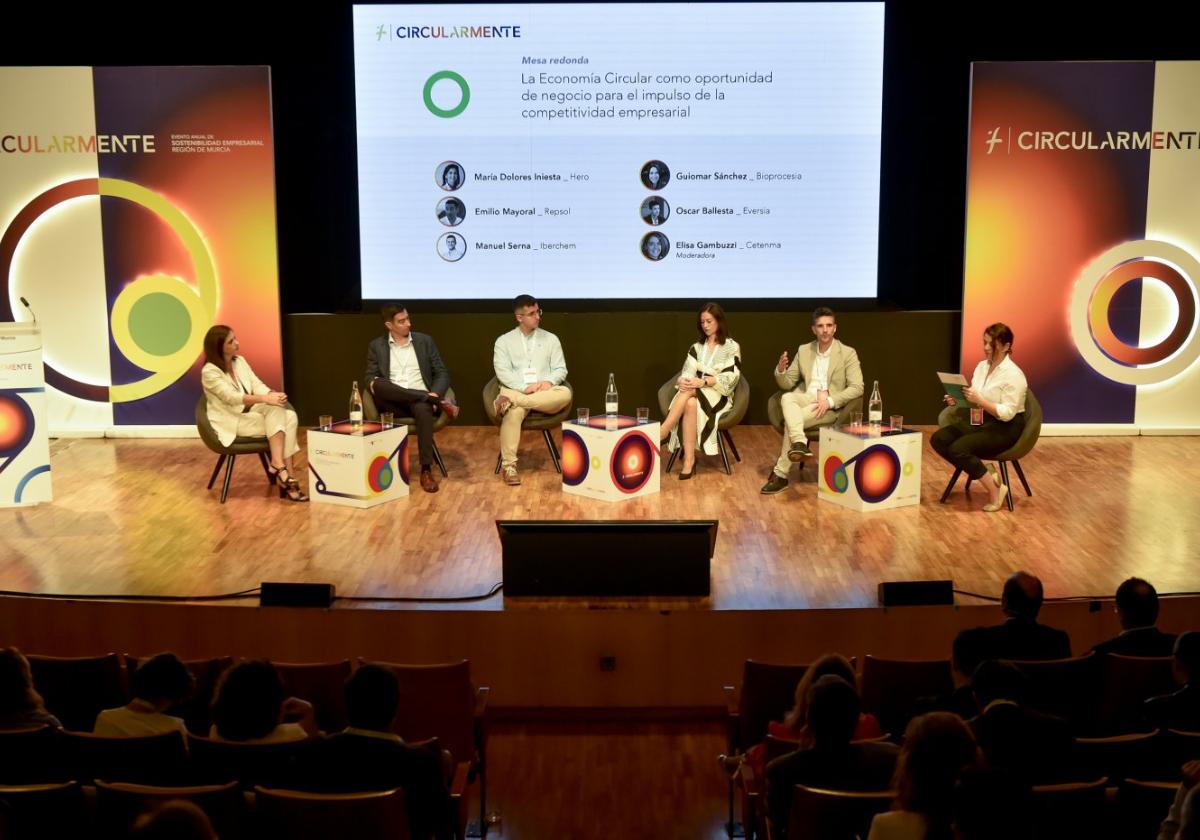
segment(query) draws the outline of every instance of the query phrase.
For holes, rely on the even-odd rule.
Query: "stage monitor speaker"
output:
[[[262,582],[260,586],[260,606],[312,607],[319,608],[330,608],[335,598],[335,584],[326,583]]]
[[[951,580],[932,580],[930,581],[886,581],[878,583],[878,603],[882,606],[952,605],[954,601],[953,584]]]
[[[506,596],[707,596],[710,592],[710,561],[714,550],[718,520],[534,521],[496,520],[501,542],[504,592]]]

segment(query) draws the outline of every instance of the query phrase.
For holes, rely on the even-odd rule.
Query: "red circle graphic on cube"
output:
[[[827,488],[836,493],[841,494],[846,492],[848,488],[848,477],[842,459],[835,455],[831,455],[825,459],[823,467],[823,476]]]
[[[0,394],[0,456],[14,456],[24,449],[32,438],[35,423],[32,411],[26,402],[18,397],[6,394]]]
[[[589,471],[589,463],[590,459],[587,447],[580,435],[574,431],[564,428],[561,458],[561,464],[563,483],[570,486],[577,486],[585,480]]]
[[[640,431],[630,431],[622,436],[613,449],[610,465],[610,475],[615,486],[624,493],[630,494],[638,492],[647,484],[656,467],[656,448],[647,435]]]
[[[368,467],[367,478],[368,485],[373,493],[382,493],[390,487],[394,479],[394,471],[389,459],[382,455],[377,455],[370,463]]]

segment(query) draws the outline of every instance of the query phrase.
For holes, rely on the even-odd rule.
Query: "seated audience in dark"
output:
[[[1182,781],[1166,817],[1160,827],[1156,840],[1200,840],[1200,814],[1197,809],[1200,804],[1196,791],[1200,789],[1200,760],[1192,760],[1182,766]]]
[[[236,664],[223,673],[218,683],[212,709],[213,724],[209,736],[220,740],[258,744],[300,741],[318,734],[312,705],[297,698],[285,698],[283,684],[275,668],[266,660],[252,660]]]
[[[1149,699],[1145,702],[1145,717],[1155,727],[1174,729],[1192,732],[1200,731],[1200,632],[1190,631],[1179,635],[1175,642],[1173,666],[1176,680],[1183,687],[1173,693]]]
[[[782,721],[770,721],[768,725],[768,735],[781,740],[796,742],[798,747],[811,746],[813,742],[808,722],[808,694],[811,687],[818,678],[831,674],[841,677],[852,686],[856,685],[856,677],[853,666],[843,655],[830,653],[821,656],[810,665],[798,682],[795,692],[793,708],[787,713]],[[869,713],[861,713],[852,740],[867,740],[881,737],[882,733],[877,719]],[[762,779],[765,771],[765,742],[753,746],[747,751],[746,758],[757,779]]]
[[[1043,586],[1038,578],[1025,572],[1016,572],[1007,579],[1003,588],[1001,606],[1007,617],[1003,624],[984,628],[982,638],[986,659],[1027,660],[1050,660],[1071,657],[1070,639],[1066,632],[1040,624],[1036,620],[1043,601]]]
[[[181,718],[165,714],[166,710],[188,698],[194,687],[194,677],[183,662],[172,653],[162,653],[150,658],[138,667],[132,677],[133,700],[125,706],[103,711],[98,715],[94,729],[95,734],[112,737],[136,737],[176,731],[186,735],[186,726]]]
[[[135,840],[217,840],[218,836],[204,811],[194,803],[184,800],[171,800],[142,815],[135,822],[130,836]]]
[[[977,714],[978,709],[970,683],[971,677],[977,667],[985,658],[985,628],[978,627],[960,631],[953,640],[951,658],[955,687],[949,695],[934,695],[918,698],[914,704],[915,715],[935,711],[951,712],[967,720]]]
[[[1126,580],[1117,588],[1114,605],[1123,631],[1119,635],[1096,645],[1091,650],[1098,655],[1111,653],[1128,656],[1151,657],[1163,657],[1172,655],[1176,636],[1172,634],[1163,633],[1156,626],[1159,610],[1158,596],[1154,587],[1145,580],[1134,577]]]
[[[860,718],[861,704],[854,686],[839,676],[826,674],[814,682],[807,695],[808,727],[812,744],[775,760],[767,766],[768,798],[771,817],[778,837],[786,837],[793,789],[796,784],[834,790],[886,790],[894,772],[899,751],[893,744],[873,741],[852,742]]]
[[[0,648],[0,729],[15,729],[47,725],[61,729],[61,722],[46,710],[43,699],[34,687],[29,662],[16,647]]]
[[[972,678],[971,686],[980,710],[979,714],[968,722],[974,736],[990,768],[1004,771],[1029,784],[1047,784],[1065,781],[1070,778],[1071,764],[1074,741],[1070,725],[1066,720],[1031,709],[1025,705],[1025,678],[1017,667],[1007,662],[989,660],[979,665]]]
[[[412,838],[450,838],[454,829],[454,814],[443,771],[442,753],[435,740],[423,745],[410,745],[392,731],[400,700],[399,683],[393,670],[383,665],[364,664],[346,682],[345,695],[349,726],[342,732],[327,737],[308,757],[307,780],[302,784],[329,792],[375,791],[399,787],[404,789]]]
[[[897,764],[895,782],[897,797],[893,810],[876,816],[872,822],[868,840],[949,840],[952,836],[954,793],[956,781],[962,772],[980,765],[979,751],[969,728],[958,716],[943,712],[935,712],[913,719],[909,724]]]

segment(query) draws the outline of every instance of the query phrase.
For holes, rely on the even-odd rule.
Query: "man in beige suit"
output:
[[[812,458],[812,453],[807,444],[805,429],[835,423],[838,410],[849,401],[860,398],[864,392],[864,383],[856,351],[835,339],[837,328],[835,313],[827,307],[818,307],[813,314],[812,331],[817,340],[798,348],[795,359],[789,364],[788,352],[784,351],[774,372],[777,384],[785,391],[781,401],[784,424],[781,455],[768,482],[761,489],[762,494],[775,494],[787,488],[790,464]]]

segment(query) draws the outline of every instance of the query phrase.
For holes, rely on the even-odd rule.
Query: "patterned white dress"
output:
[[[705,344],[697,342],[689,349],[680,376],[690,378],[715,377],[716,385],[696,390],[697,412],[697,446],[707,455],[715,455],[719,453],[717,436],[719,419],[732,409],[735,391],[740,379],[740,348],[737,342],[731,338],[726,338],[725,342],[710,350]],[[675,452],[680,446],[681,423],[672,430],[669,443],[670,450]],[[672,402],[680,397],[678,392]]]

